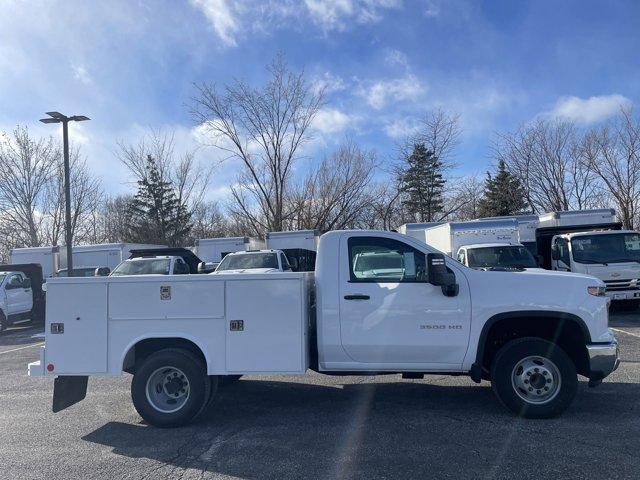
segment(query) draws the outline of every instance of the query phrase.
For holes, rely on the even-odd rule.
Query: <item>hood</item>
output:
[[[254,268],[252,269],[240,269],[226,270],[213,272],[213,274],[260,274],[277,272],[280,270],[273,268]]]
[[[640,264],[633,262],[626,262],[624,263],[611,263],[607,265],[593,265],[585,264],[584,267],[585,272],[589,275],[594,276],[602,280],[611,281],[620,281],[640,278]]]

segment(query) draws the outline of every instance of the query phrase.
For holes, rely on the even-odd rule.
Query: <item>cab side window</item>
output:
[[[465,253],[467,253],[463,250],[460,250],[458,254],[457,259],[461,264],[466,265],[466,257]]]
[[[570,258],[567,239],[562,238],[558,238],[556,241],[556,245],[558,249],[560,256],[560,260],[568,267],[570,267]]]
[[[176,259],[176,261],[174,267],[174,274],[188,274],[189,272],[189,268],[184,261],[180,259]]]
[[[350,275],[350,282],[400,283],[426,282],[426,273],[425,254],[414,248],[402,242],[393,239],[372,237],[351,237],[348,242]]]
[[[8,282],[9,285],[16,286],[21,286],[23,282],[23,277],[19,274],[13,274],[10,278]]]

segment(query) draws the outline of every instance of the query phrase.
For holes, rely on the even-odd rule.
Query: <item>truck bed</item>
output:
[[[132,360],[135,344],[147,338],[183,339],[194,343],[201,351],[207,363],[208,374],[242,374],[259,373],[304,374],[308,367],[309,293],[312,275],[299,273],[274,273],[261,275],[202,275],[76,278],[56,278],[48,282],[46,313],[46,347],[42,348],[40,364],[30,367],[31,374],[55,375],[116,375],[127,369]]]

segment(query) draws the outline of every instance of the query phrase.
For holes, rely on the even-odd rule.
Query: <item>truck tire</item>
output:
[[[210,390],[208,399],[204,406],[203,410],[202,410],[201,414],[207,411],[211,406],[214,402],[218,388],[222,385],[221,380],[223,377],[215,375],[209,375],[210,386]]]
[[[197,417],[203,410],[209,398],[211,383],[206,372],[206,368],[197,356],[186,350],[169,348],[161,350],[150,355],[136,369],[131,386],[131,393],[133,404],[137,411],[146,422],[154,426],[162,428],[177,427],[185,425]]]
[[[7,324],[7,320],[3,312],[1,310],[0,312],[0,335],[6,330],[8,326]]]
[[[503,405],[517,415],[527,418],[551,418],[560,414],[573,402],[577,389],[577,375],[575,365],[569,356],[557,345],[537,337],[526,337],[510,341],[499,350],[492,363],[491,372],[492,389]]]

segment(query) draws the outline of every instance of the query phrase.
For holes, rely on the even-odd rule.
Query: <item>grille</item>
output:
[[[606,291],[634,290],[640,290],[640,286],[638,285],[639,281],[638,279],[630,279],[626,280],[605,280],[606,287]]]

